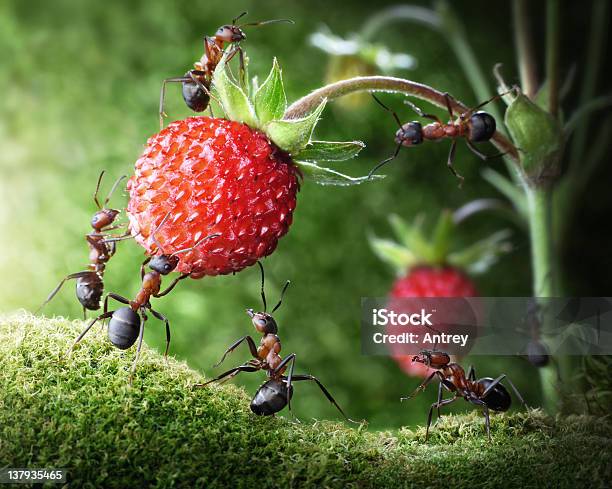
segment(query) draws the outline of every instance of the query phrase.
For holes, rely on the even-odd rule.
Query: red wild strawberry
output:
[[[202,237],[217,232],[220,236],[202,243],[196,249],[181,255],[178,271],[191,274],[194,279],[206,275],[226,274],[239,271],[274,251],[280,238],[288,231],[296,204],[299,171],[289,156],[270,142],[266,135],[243,124],[222,119],[205,117],[192,117],[171,124],[159,133],[151,137],[143,154],[135,165],[135,174],[128,183],[130,199],[127,211],[135,239],[153,256],[157,251],[156,239],[164,253],[173,253],[190,247]],[[169,217],[155,233],[155,241],[152,234],[169,212]]]
[[[467,274],[484,273],[499,255],[510,248],[506,239],[509,235],[508,231],[500,231],[461,250],[451,249],[453,235],[457,222],[449,211],[443,211],[431,236],[426,236],[421,228],[422,219],[417,219],[413,225],[409,225],[397,216],[390,216],[390,222],[400,242],[396,243],[389,240],[372,237],[370,241],[373,249],[379,257],[394,267],[399,276],[392,286],[388,308],[399,314],[417,311],[428,302],[418,298],[457,298],[478,296],[478,291]],[[456,334],[468,334],[468,345],[461,352],[467,351],[473,340],[478,311],[474,311],[467,301],[459,300],[436,304],[436,319],[433,328],[441,333]],[[390,344],[390,353],[405,373],[416,376],[426,376],[431,370],[422,364],[412,362],[413,355],[408,355],[411,345]],[[389,325],[386,333],[393,334],[412,332],[423,338],[423,326],[397,326]],[[415,298],[414,302],[406,299]]]
[[[317,165],[315,161],[340,161],[354,157],[364,146],[358,142],[323,142],[311,141],[312,132],[325,106],[325,101],[304,118],[285,120],[286,100],[279,66],[275,60],[270,74],[250,99],[247,95],[248,91],[231,80],[225,65],[226,55],[215,70],[213,85],[228,119],[193,117],[173,123],[149,139],[145,151],[135,164],[135,173],[128,183],[130,198],[127,210],[132,234],[149,255],[175,253],[196,246],[193,250],[181,254],[177,270],[183,273],[190,273],[193,278],[237,272],[273,252],[280,238],[287,233],[292,221],[300,175],[304,174],[320,183],[350,185],[367,181],[366,177],[354,178]],[[215,238],[198,243],[203,237],[219,233]]]

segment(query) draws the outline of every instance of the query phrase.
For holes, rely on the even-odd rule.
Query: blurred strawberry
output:
[[[393,267],[399,276],[394,283],[389,294],[388,309],[397,313],[418,311],[427,304],[436,303],[436,311],[434,327],[436,332],[454,334],[469,334],[470,341],[474,339],[478,313],[474,311],[468,302],[459,298],[479,296],[479,294],[469,275],[483,273],[496,261],[500,254],[511,249],[507,239],[510,233],[507,229],[500,231],[461,250],[451,250],[453,234],[456,225],[450,212],[444,211],[440,216],[432,235],[427,238],[422,229],[422,220],[417,218],[411,226],[396,215],[390,216],[389,220],[399,242],[375,237],[370,238],[371,247],[379,257]],[[403,371],[412,376],[425,377],[432,370],[422,364],[412,362],[412,350],[416,345],[390,344],[391,355]],[[390,326],[386,327],[388,335],[404,332],[413,332],[422,338],[427,329],[422,326]],[[440,302],[423,300],[427,298],[457,298],[457,300]],[[461,351],[469,351],[469,342]]]

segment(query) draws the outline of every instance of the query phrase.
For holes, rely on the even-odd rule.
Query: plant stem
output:
[[[513,7],[513,12],[515,28],[515,40],[517,52],[522,91],[531,99],[533,99],[537,91],[538,86],[536,65],[534,55],[533,43],[529,23],[528,0],[514,0]]]
[[[357,77],[333,83],[318,89],[296,101],[288,108],[284,116],[285,119],[295,119],[307,115],[325,99],[331,100],[357,92],[364,91],[377,91],[399,93],[413,96],[427,101],[441,108],[446,108],[445,94],[429,86],[408,80],[393,77],[379,76],[370,76],[368,77]],[[519,155],[512,143],[501,133],[496,132],[491,141],[500,151],[507,152],[507,157],[511,158],[516,167],[519,168]],[[470,109],[463,103],[451,98],[451,105],[456,115],[465,112]]]
[[[547,5],[546,54],[546,70],[549,95],[548,106],[550,114],[557,119],[559,102],[559,33],[560,13],[559,0],[548,0]]]

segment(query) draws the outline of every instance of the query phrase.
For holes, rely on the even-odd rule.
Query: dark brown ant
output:
[[[505,387],[500,383],[505,378],[522,404],[527,408],[525,401],[509,378],[504,373],[495,379],[487,377],[476,380],[474,367],[470,366],[466,377],[464,369],[458,363],[451,363],[450,356],[446,353],[439,351],[435,350],[425,350],[414,356],[411,361],[421,363],[435,370],[422,382],[410,396],[401,399],[402,401],[412,398],[425,388],[436,375],[439,379],[438,397],[437,402],[432,404],[429,410],[425,440],[427,441],[434,408],[436,409],[440,419],[440,407],[450,404],[459,398],[463,398],[468,402],[482,407],[485,420],[486,431],[489,441],[491,440],[489,410],[504,412],[510,408],[511,402],[511,396]],[[442,387],[455,394],[453,398],[442,399]]]
[[[166,348],[163,356],[167,357],[170,343],[170,325],[168,320],[164,315],[153,309],[150,303],[150,297],[160,298],[171,292],[178,282],[190,276],[190,273],[183,273],[172,282],[164,291],[160,292],[162,277],[174,271],[178,265],[180,260],[177,255],[191,251],[207,240],[221,235],[217,232],[200,239],[191,247],[169,254],[165,254],[158,243],[158,248],[162,251],[161,255],[147,257],[141,265],[140,272],[142,284],[140,289],[133,301],[114,293],[108,293],[104,300],[104,312],[90,322],[77,338],[67,354],[69,354],[93,326],[98,321],[110,318],[108,326],[108,338],[115,347],[124,350],[130,348],[138,339],[138,346],[129,379],[131,385],[141,350],[144,332],[144,326],[148,318],[146,314],[147,309],[155,317],[166,324]],[[108,311],[108,303],[109,297],[128,306],[112,311]],[[153,236],[163,224],[169,215],[168,213],[154,232]],[[147,264],[151,271],[144,271]]]
[[[231,24],[221,26],[213,36],[204,36],[204,53],[198,62],[194,62],[194,69],[189,70],[183,77],[168,78],[163,81],[160,98],[160,125],[163,129],[163,119],[166,115],[164,109],[166,83],[182,83],[182,94],[187,107],[196,112],[203,112],[209,105],[211,95],[210,91],[213,75],[217,65],[221,62],[226,44],[232,44],[233,46],[227,57],[227,63],[239,52],[240,58],[241,76],[244,77],[244,53],[239,44],[247,38],[242,27],[253,26],[258,26],[273,23],[283,22],[294,23],[287,19],[278,19],[248,23],[236,26],[237,21],[249,12],[245,11],[232,20]]]
[[[214,367],[219,366],[231,352],[241,344],[246,341],[253,359],[237,367],[233,368],[206,382],[194,386],[200,388],[221,380],[225,381],[229,380],[241,372],[255,372],[261,370],[266,371],[268,380],[259,387],[250,404],[251,411],[257,415],[264,416],[269,416],[281,411],[286,405],[291,412],[291,406],[290,402],[293,395],[293,381],[312,381],[316,383],[326,397],[340,412],[347,420],[351,421],[321,382],[312,375],[297,375],[293,374],[296,354],[292,353],[283,359],[279,355],[281,348],[277,324],[272,315],[266,312],[267,304],[264,289],[264,268],[258,261],[261,273],[261,295],[264,308],[264,312],[256,312],[252,309],[246,310],[256,330],[263,335],[258,348],[250,334],[237,340],[226,350],[221,359]],[[281,305],[284,294],[291,282],[287,281],[282,291],[280,299],[272,311],[273,314]],[[283,375],[289,366],[288,376]]]
[[[121,226],[112,225],[121,211],[106,207],[117,186],[126,176],[124,175],[117,179],[113,185],[102,206],[98,199],[98,193],[105,171],[102,171],[99,176],[93,198],[98,210],[92,218],[91,223],[94,232],[85,235],[89,248],[89,264],[87,270],[70,274],[65,277],[49,295],[37,311],[41,310],[56,295],[67,280],[76,279],[76,295],[83,308],[84,319],[88,310],[99,310],[104,288],[103,277],[106,264],[115,253],[116,249],[115,243],[106,241],[109,236],[108,232]]]
[[[423,127],[419,121],[414,121],[402,124],[396,112],[389,108],[373,94],[371,95],[379,105],[392,114],[399,128],[395,135],[396,149],[392,156],[382,161],[369,172],[369,179],[380,168],[397,157],[402,146],[409,147],[421,144],[425,140],[440,141],[447,138],[452,140],[447,161],[447,165],[450,170],[460,181],[460,187],[465,179],[455,169],[453,165],[455,157],[458,138],[463,138],[468,148],[481,159],[488,160],[502,156],[506,153],[500,153],[492,155],[486,155],[478,150],[473,143],[489,141],[496,132],[496,122],[492,115],[478,109],[500,98],[505,94],[497,95],[469,110],[460,114],[456,118],[453,111],[451,101],[452,97],[446,92],[444,98],[450,118],[446,124],[436,115],[425,113],[410,101],[403,101],[408,105],[421,117],[435,121]]]

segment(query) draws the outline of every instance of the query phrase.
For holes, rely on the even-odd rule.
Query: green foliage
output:
[[[267,78],[259,88],[255,94],[254,100],[256,113],[260,123],[264,125],[273,120],[282,118],[285,112],[287,105],[287,101],[282,79],[281,71],[276,58],[274,58],[272,69]]]
[[[76,487],[260,487],[324,487],[335,488],[436,487],[443,485],[514,487],[597,487],[609,481],[606,471],[612,452],[612,424],[586,416],[552,419],[538,411],[492,417],[492,444],[485,439],[482,417],[475,413],[465,416],[446,416],[432,430],[430,443],[424,444],[424,428],[369,433],[361,426],[317,421],[298,424],[288,419],[255,417],[248,409],[249,398],[244,391],[229,384],[194,390],[193,384],[202,380],[201,376],[173,358],[166,363],[160,355],[145,347],[132,389],[126,382],[134,348],[124,353],[112,347],[98,328],[91,332],[68,359],[62,356],[84,323],[52,320],[22,314],[0,318],[0,383],[0,465],[7,466],[67,468],[70,483]],[[300,402],[301,384],[294,395],[294,404]]]
[[[344,161],[356,157],[365,146],[361,141],[340,142],[312,141],[296,155],[296,158],[302,161],[314,162],[319,161]]]

